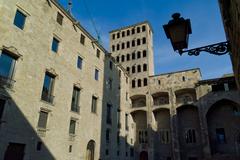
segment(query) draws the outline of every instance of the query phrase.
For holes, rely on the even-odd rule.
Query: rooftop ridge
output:
[[[150,77],[155,77],[163,75],[166,75],[178,73],[189,71],[199,70],[198,71],[200,72],[201,76],[202,76],[200,68],[193,68],[191,69],[181,70],[170,72],[158,74],[149,76]]]

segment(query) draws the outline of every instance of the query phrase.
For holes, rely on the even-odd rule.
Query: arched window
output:
[[[127,36],[131,35],[130,34],[130,30],[127,30]]]
[[[130,54],[127,54],[127,61],[131,60],[130,59]]]
[[[133,52],[132,55],[132,60],[136,59],[135,58],[135,52]]]
[[[121,61],[124,62],[125,60],[125,56],[123,54],[121,57]]]
[[[144,78],[144,86],[147,86],[148,82],[147,78]]]
[[[135,88],[136,87],[135,80],[132,80],[132,88]]]
[[[115,37],[115,34],[112,34],[112,38],[114,41]]]
[[[113,44],[112,46],[112,52],[116,51],[115,50],[115,46]]]
[[[185,81],[186,80],[184,75],[182,78],[182,81]]]
[[[141,87],[141,79],[138,79],[138,87]]]
[[[127,66],[126,71],[129,73],[130,72],[130,68],[128,67]]]
[[[141,65],[138,65],[137,67],[137,71],[140,72],[141,72]]]
[[[143,71],[147,71],[147,64],[143,64]]]
[[[146,26],[144,26],[146,25],[142,26],[142,32],[145,32],[146,30]]]
[[[141,45],[141,40],[139,39],[137,39],[137,45]]]
[[[120,32],[117,33],[117,38],[120,38]]]
[[[145,49],[143,52],[143,57],[146,57],[147,55],[147,53]]]
[[[117,50],[119,50],[120,49],[120,45],[118,43],[117,45]]]
[[[139,50],[137,53],[137,57],[138,59],[141,58],[141,52]]]
[[[142,43],[145,44],[146,44],[146,40],[145,36],[142,40]]]
[[[135,66],[132,66],[132,73],[135,73]]]
[[[122,31],[122,37],[125,37],[125,31]]]
[[[132,47],[135,47],[135,40],[132,40]]]
[[[131,42],[127,41],[127,48],[130,48],[130,43]]]
[[[137,33],[140,33],[140,27],[137,27]]]
[[[125,43],[122,43],[122,49],[125,49]]]
[[[92,140],[90,140],[87,145],[86,160],[94,160],[95,145],[95,142]]]
[[[117,63],[118,62],[119,62],[120,59],[118,55],[116,58]]]
[[[132,28],[132,34],[135,34],[135,28]]]

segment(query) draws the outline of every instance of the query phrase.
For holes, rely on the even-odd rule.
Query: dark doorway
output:
[[[4,156],[4,160],[23,160],[24,156],[25,144],[11,143],[9,143],[9,144],[6,151]]]
[[[140,154],[140,160],[148,160],[148,153],[146,151],[142,151]]]

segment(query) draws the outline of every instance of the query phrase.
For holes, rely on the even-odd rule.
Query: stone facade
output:
[[[239,49],[240,39],[240,27],[239,29],[240,21],[240,4],[239,0],[219,0],[219,3],[221,11],[223,22],[227,38],[229,40],[231,49],[231,58],[235,75],[236,80],[238,85],[238,88],[240,88],[240,53]]]
[[[201,74],[199,69],[193,69],[169,73],[154,75],[153,52],[152,38],[153,34],[151,26],[147,21],[119,29],[110,32],[110,41],[111,53],[107,52],[79,23],[54,0],[24,1],[12,0],[10,1],[0,1],[0,19],[0,31],[1,35],[0,44],[1,53],[0,58],[0,160],[13,160],[17,159],[26,160],[63,160],[67,159],[72,160],[163,160],[228,159],[239,159],[240,151],[240,130],[239,126],[240,98],[233,77],[229,77],[207,80],[201,80]]]

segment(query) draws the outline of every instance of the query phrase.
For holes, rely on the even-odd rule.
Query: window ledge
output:
[[[44,100],[40,99],[40,101],[51,106],[55,106],[55,104],[53,103],[48,102]]]

